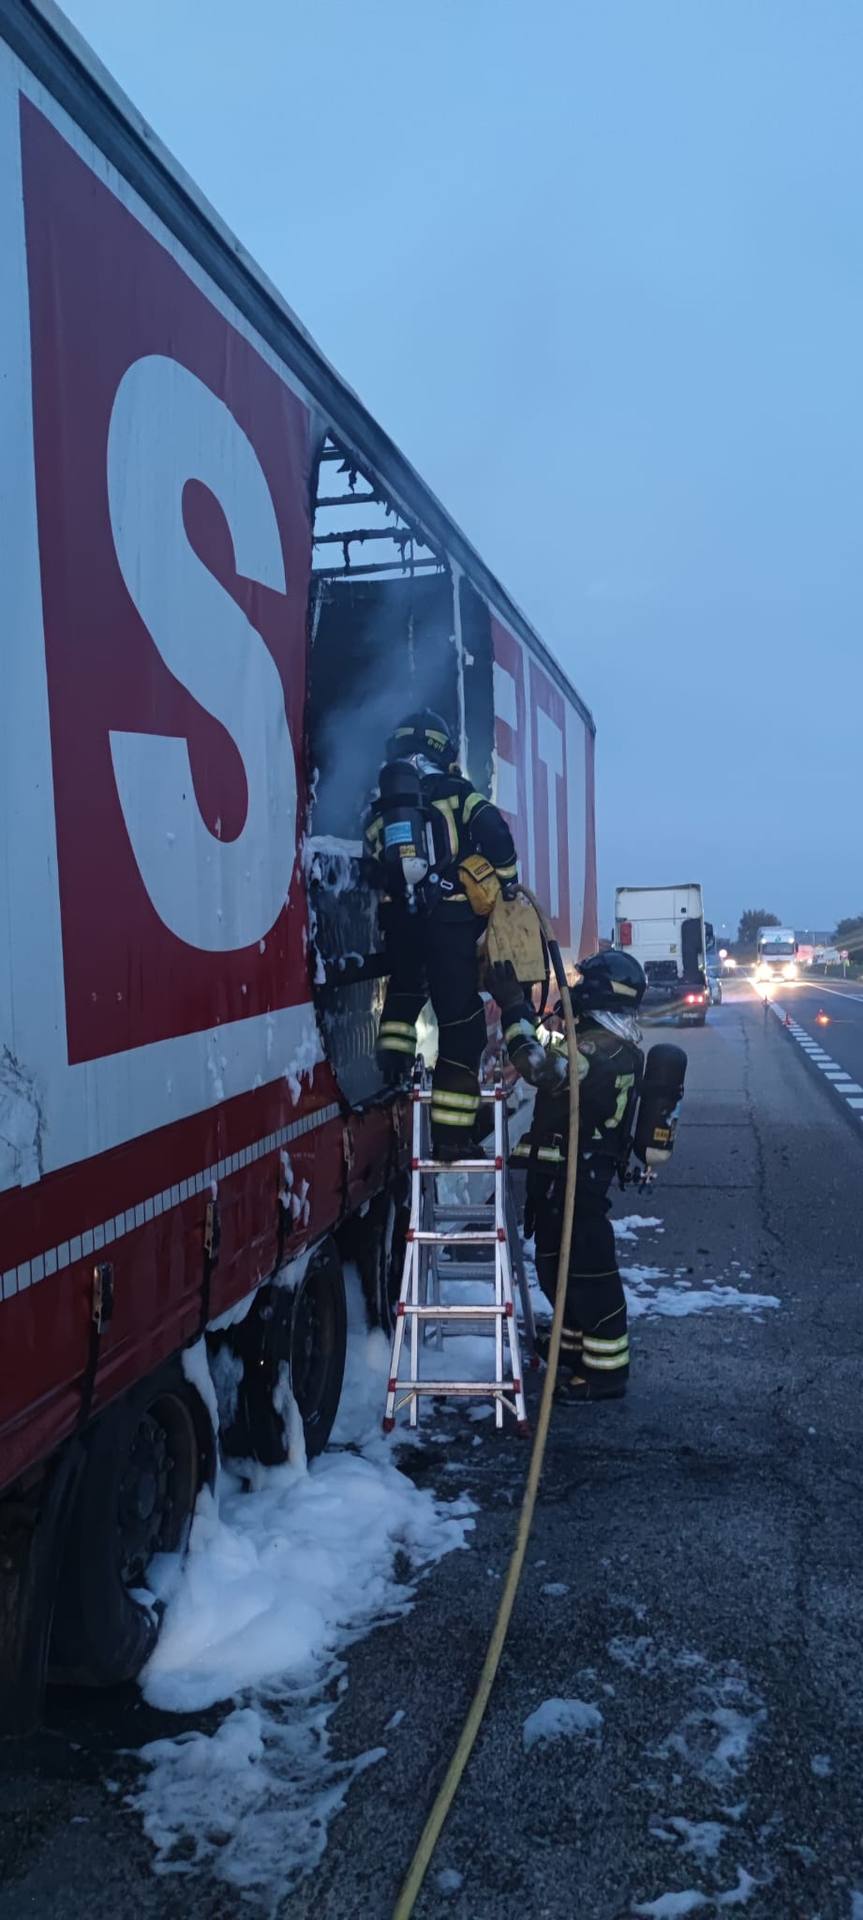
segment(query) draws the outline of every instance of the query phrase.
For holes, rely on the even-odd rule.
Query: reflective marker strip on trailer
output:
[[[215,1183],[243,1169],[305,1134],[339,1118],[341,1109],[335,1102],[304,1116],[192,1176],[114,1217],[6,1272],[0,1285],[0,1298],[6,1300],[79,1260],[91,1256],[124,1235],[149,1222],[192,1197],[205,1192]]]

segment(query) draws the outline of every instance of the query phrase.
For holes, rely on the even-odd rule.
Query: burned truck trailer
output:
[[[404,1105],[380,1084],[373,1052],[383,973],[373,905],[357,861],[362,814],[387,734],[406,707],[430,703],[447,714],[471,778],[511,819],[525,878],[548,903],[562,945],[577,953],[595,945],[592,719],[553,659],[454,523],[59,13],[41,0],[0,0],[0,529],[0,904],[0,1710],[8,1727],[32,1719],[44,1673],[104,1684],[134,1676],[151,1649],[156,1623],[135,1597],[151,1554],[181,1543],[200,1486],[214,1470],[214,1414],[200,1339],[242,1379],[221,1430],[225,1447],[276,1462],[287,1446],[277,1387],[287,1371],[310,1453],[325,1445],[338,1402],[346,1340],[343,1261],[359,1262],[371,1311],[386,1321],[405,1138]]]

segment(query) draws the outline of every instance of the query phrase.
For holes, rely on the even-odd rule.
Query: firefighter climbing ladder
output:
[[[514,1271],[529,1349],[534,1350],[534,1322],[509,1174],[506,1093],[499,1071],[480,1097],[494,1106],[494,1158],[473,1157],[453,1162],[435,1161],[429,1142],[430,1083],[420,1059],[412,1081],[411,1205],[405,1257],[393,1339],[383,1430],[392,1431],[399,1409],[409,1406],[409,1425],[417,1426],[420,1396],[493,1399],[496,1427],[503,1427],[505,1409],[514,1415],[519,1431],[527,1432],[520,1340],[513,1290]],[[446,1340],[484,1332],[494,1353],[494,1378],[463,1380],[423,1376],[420,1363],[430,1351],[442,1354]],[[494,1180],[491,1191],[480,1201],[451,1203],[439,1194],[438,1179],[455,1174]],[[462,1282],[474,1289],[484,1283],[487,1298],[456,1303],[450,1295]],[[400,1378],[400,1367],[406,1354],[409,1368]]]

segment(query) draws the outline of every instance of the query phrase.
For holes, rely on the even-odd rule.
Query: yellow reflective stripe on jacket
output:
[[[478,808],[489,804],[486,798],[476,791],[471,791],[465,801],[462,813],[463,820],[466,826]]]
[[[624,1119],[632,1090],[635,1084],[635,1075],[630,1072],[616,1075],[615,1086],[618,1091],[614,1113],[604,1124],[607,1129],[614,1129],[620,1125]]]
[[[447,824],[451,855],[455,858],[459,851],[459,836],[457,820],[458,802],[453,796],[433,799],[432,805],[441,813]]]
[[[625,1350],[628,1351],[629,1343],[628,1333],[617,1339],[606,1339],[586,1333],[583,1337],[584,1345],[586,1351],[609,1354],[619,1353]]]
[[[629,1365],[629,1353],[628,1349],[616,1356],[603,1358],[589,1351],[585,1342],[583,1357],[584,1366],[592,1370],[601,1370],[610,1371],[620,1369]]]
[[[403,1022],[388,1019],[380,1025],[380,1034],[400,1034],[415,1038],[417,1033],[415,1023]]]
[[[504,1038],[508,1046],[514,1037],[521,1037],[533,1040],[536,1032],[535,1025],[523,1016],[504,1028]]]
[[[495,870],[500,880],[504,882],[510,880],[517,878],[518,866],[517,860],[506,865],[498,866]]]
[[[440,1109],[433,1098],[431,1105],[431,1118],[448,1127],[472,1129],[475,1123],[475,1115],[457,1112],[448,1108]]]
[[[400,1051],[412,1057],[416,1056],[416,1041],[415,1037],[411,1039],[401,1037],[397,1035],[390,1035],[381,1033],[378,1039],[378,1045],[381,1050],[389,1052]]]

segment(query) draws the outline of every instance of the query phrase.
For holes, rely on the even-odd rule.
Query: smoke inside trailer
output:
[[[313,841],[343,842],[357,848],[390,733],[408,711],[426,706],[442,714],[459,744],[463,711],[469,775],[482,792],[490,791],[494,727],[491,629],[487,607],[464,579],[455,608],[452,575],[442,574],[380,580],[319,580],[314,586],[308,729],[313,801],[309,826]],[[340,964],[381,949],[373,894],[360,882],[358,866],[347,883],[344,861],[319,861],[310,892],[319,969],[330,977],[315,994],[327,1050],[346,1095],[353,1102],[370,1097],[379,1087],[373,1044],[385,987],[381,979],[340,985],[334,977]],[[464,709],[458,693],[461,666]]]

